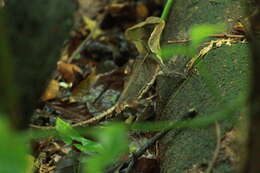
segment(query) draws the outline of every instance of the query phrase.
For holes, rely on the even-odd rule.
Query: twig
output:
[[[113,106],[105,111],[94,117],[90,119],[79,122],[71,125],[72,127],[85,126],[96,123],[100,121],[107,116],[113,113],[115,109],[118,106],[116,105]],[[53,129],[56,127],[50,126],[48,127],[44,126],[40,126],[32,124],[30,124],[30,127],[40,129],[46,130]]]
[[[115,165],[109,169],[106,173],[113,173],[117,170],[119,170],[125,166],[127,166],[126,168],[120,171],[120,173],[129,173],[133,168],[135,160],[143,155],[148,148],[152,146],[155,142],[167,134],[170,130],[165,130],[161,132],[160,132],[148,140],[148,142],[143,145],[139,150],[134,153],[125,161]]]
[[[30,124],[29,127],[43,130],[50,130],[55,128],[56,127],[50,126],[41,126],[33,124]]]
[[[172,130],[173,129],[166,129],[161,132],[158,133],[154,136],[148,140],[148,142],[143,145],[139,150],[134,153],[125,161],[115,165],[108,170],[107,173],[113,173],[114,171],[124,167],[124,166],[128,166],[119,173],[130,173],[133,168],[135,160],[143,155],[146,150],[153,145],[156,141],[165,136],[168,132]],[[197,112],[193,109],[191,109],[191,110],[184,114],[181,119],[183,120],[192,119],[197,115]],[[176,130],[174,136],[176,136],[183,130]]]
[[[220,150],[221,142],[221,132],[219,123],[216,121],[215,124],[216,130],[216,134],[217,142],[216,146],[211,162],[210,162],[208,167],[205,173],[211,173],[214,165],[216,161]]]
[[[190,40],[169,40],[166,42],[171,43],[186,43],[192,41]]]
[[[236,39],[234,38],[240,39],[245,38],[245,35],[228,34],[211,34],[213,35],[209,35],[209,37],[224,38],[232,38]],[[171,43],[186,43],[191,41],[192,40],[188,40],[182,39],[184,40],[169,40],[166,42]]]
[[[123,170],[122,173],[127,173],[131,172],[132,168],[133,170],[135,160],[143,155],[147,149],[151,147],[155,142],[167,134],[170,130],[167,130],[160,132],[153,137],[145,144],[136,152],[132,154],[130,158],[124,163],[129,166]]]
[[[73,59],[83,50],[84,46],[86,46],[89,42],[92,37],[96,31],[100,26],[100,25],[107,13],[107,11],[105,12],[102,14],[101,14],[99,18],[96,26],[95,27],[86,38],[79,46],[72,54],[69,58],[69,62],[70,61]],[[111,4],[111,0],[110,0],[106,3]]]
[[[210,37],[225,38],[245,38],[245,35],[231,34],[213,34],[211,35],[210,36]]]
[[[63,116],[63,117],[74,118],[79,118],[81,119],[86,118],[81,114],[79,114],[75,112],[68,109],[66,109],[60,106],[54,105],[49,104],[50,107],[56,111],[60,111]]]
[[[96,31],[99,27],[106,14],[105,12],[104,14],[103,14],[100,16],[97,24],[93,30],[91,30],[90,34],[86,37],[78,47],[72,54],[68,59],[69,62],[74,59],[75,59],[75,58],[84,48],[88,43],[89,45],[90,40]]]
[[[100,114],[90,119],[83,121],[82,121],[78,123],[72,124],[72,127],[85,126],[89,125],[90,124],[96,123],[104,118],[109,115],[113,113],[117,106],[117,104],[113,106]]]

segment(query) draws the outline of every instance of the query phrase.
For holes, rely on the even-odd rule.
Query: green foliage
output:
[[[29,138],[24,135],[15,133],[16,132],[12,131],[7,120],[6,122],[6,120],[2,118],[0,120],[0,140],[1,138],[0,147],[0,172],[3,173],[25,173],[27,169],[28,163],[26,158],[27,158],[29,152],[28,145],[28,139]],[[1,117],[3,117],[2,114]]]
[[[102,151],[103,149],[103,148],[100,144],[87,139],[80,135],[76,130],[72,128],[70,124],[67,123],[59,118],[57,118],[56,123],[55,129],[58,131],[60,137],[66,144],[71,145],[71,144],[81,151],[85,152],[98,153]],[[81,144],[73,144],[73,141],[79,142]]]
[[[236,114],[234,113],[238,111],[238,108],[245,108],[246,106],[245,101],[246,103],[246,96],[244,93],[240,93],[237,97],[237,98],[224,105],[219,105],[213,112],[213,113],[205,115],[197,115],[198,118],[190,120],[170,121],[162,121],[154,123],[155,122],[147,122],[137,123],[133,124],[130,128],[131,129],[129,130],[141,132],[139,131],[146,132],[153,132],[171,129],[172,130],[184,129],[199,128],[203,128],[207,127],[217,121],[221,121],[233,118]]]
[[[127,132],[125,126],[122,124],[109,124],[109,125],[103,128],[101,128],[96,131],[96,135],[104,148],[103,152],[97,155],[95,155],[88,159],[86,165],[86,172],[91,173],[102,173],[107,166],[115,162],[118,158],[123,152],[127,151],[128,145],[127,136]]]
[[[193,26],[190,33],[191,41],[190,50],[191,48],[191,55],[194,55],[195,53],[195,51],[204,40],[211,35],[219,32],[224,30],[225,29],[224,25],[216,25],[204,24],[200,24],[202,25]]]
[[[201,43],[209,36],[216,33],[224,30],[226,28],[222,25],[216,25],[204,24],[200,24],[202,25],[193,26],[190,32],[190,36],[192,41],[192,47],[197,48],[199,45]]]
[[[184,45],[174,44],[170,44],[172,45],[166,45],[162,47],[161,52],[162,53],[160,53],[163,60],[164,61],[166,61],[173,57],[171,56],[177,55],[181,55],[190,56],[189,49],[189,47]]]
[[[163,46],[163,48],[161,50],[161,55],[163,58],[163,60],[169,60],[173,55],[177,55],[194,56],[196,53],[197,48],[198,48],[203,41],[204,41],[211,35],[221,31],[225,29],[226,28],[222,25],[200,24],[202,25],[194,26],[193,26],[190,32],[191,42],[189,45],[178,44],[174,44]]]
[[[82,136],[74,129],[70,125],[59,118],[57,118],[56,125],[55,127],[58,132],[61,139],[67,144],[74,146],[81,151],[95,154],[91,157],[87,158],[86,163],[86,172],[91,173],[101,173],[105,171],[103,171],[109,164],[114,163],[123,152],[127,151],[128,145],[126,128],[121,124],[110,124],[104,127],[97,128],[92,135],[98,139],[99,143],[91,141],[87,139]],[[78,142],[81,144],[73,144],[73,140]]]

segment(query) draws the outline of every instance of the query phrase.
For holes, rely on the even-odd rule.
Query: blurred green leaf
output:
[[[191,40],[191,44],[188,46],[189,45],[179,44],[181,43],[176,44],[172,44],[163,46],[160,53],[163,58],[164,61],[166,61],[173,57],[171,56],[177,55],[194,56],[196,53],[197,48],[198,48],[203,41],[204,41],[211,35],[219,32],[225,30],[225,29],[224,25],[218,24],[219,25],[205,24],[200,24],[202,25],[194,26],[192,27],[190,33]]]
[[[205,41],[205,39],[211,35],[225,30],[225,29],[224,25],[220,24],[214,24],[216,25],[210,24],[199,24],[201,25],[193,26],[190,32],[190,37],[192,41],[191,46],[191,48],[196,49],[199,45],[200,44],[204,41]]]
[[[81,151],[86,152],[99,153],[103,151],[104,149],[101,144],[92,141],[82,137],[75,139],[77,141],[81,143],[82,144],[73,144],[75,147]]]
[[[96,136],[97,134],[99,140],[104,148],[103,152],[88,159],[86,163],[86,172],[91,173],[100,173],[104,172],[105,167],[106,167],[110,164],[114,163],[119,157],[122,153],[126,152],[128,148],[128,144],[126,128],[123,124],[111,124],[107,126],[98,130],[97,129]]]
[[[187,46],[183,45],[176,45],[176,44],[174,45],[173,44],[169,45],[163,46],[160,53],[161,53],[161,57],[163,57],[163,61],[166,61],[170,59],[171,58],[173,57],[171,56],[178,55],[184,55],[189,56],[189,51]]]
[[[29,152],[28,145],[28,137],[22,134],[18,134],[11,130],[10,126],[8,121],[2,118],[0,120],[0,141],[1,139],[0,146],[0,172],[3,173],[25,173],[28,167],[28,161],[27,157]],[[2,114],[1,117],[3,117]]]
[[[95,129],[94,135],[98,138],[99,143],[94,142],[83,137],[69,124],[59,118],[57,118],[55,127],[58,132],[60,137],[66,144],[70,144],[74,141],[81,142],[78,144],[72,144],[76,147],[81,151],[86,152],[99,153],[87,159],[87,165],[87,172],[92,173],[102,173],[105,167],[114,162],[123,152],[127,151],[128,147],[127,134],[125,126],[121,124],[111,124],[107,126],[101,128]]]
[[[81,138],[81,137],[77,131],[73,129],[69,123],[67,123],[61,119],[59,118],[57,118],[56,121],[55,129],[58,131],[60,137],[65,143],[70,145],[71,143],[72,145],[73,140],[76,139]]]

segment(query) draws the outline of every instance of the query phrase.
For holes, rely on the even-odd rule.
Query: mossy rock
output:
[[[249,73],[248,48],[246,44],[236,44],[238,45],[226,46],[210,51],[208,55],[197,65],[197,69],[200,69],[200,66],[206,67],[207,77],[204,77],[203,72],[198,71],[198,73],[194,74],[187,79],[170,98],[162,113],[163,119],[179,120],[183,114],[194,108],[198,114],[197,118],[205,116],[211,116],[212,113],[225,109],[225,105],[232,105],[232,101],[235,101],[240,95],[245,93],[248,89],[248,77]],[[174,130],[162,140],[163,157],[164,159],[163,165],[165,172],[181,172],[192,167],[194,165],[204,165],[210,162],[216,146],[216,135],[214,123],[207,128],[195,129],[186,129],[176,136]],[[237,111],[233,112],[233,118],[220,122],[222,135],[224,135],[232,129],[240,116],[240,109],[243,107],[237,107]],[[220,163],[219,167],[223,168],[218,172],[228,172],[234,169],[233,167],[220,165],[223,164],[229,164],[227,163]],[[218,93],[217,97],[211,89],[215,86],[214,91],[215,89]],[[208,76],[211,77],[209,82]]]
[[[193,73],[188,76],[186,80],[179,82],[179,79],[167,77],[160,77],[157,82],[157,89],[159,96],[157,115],[163,120],[179,121],[183,115],[191,109],[195,109],[198,114],[195,118],[198,118],[210,116],[214,113],[222,111],[242,96],[246,96],[249,88],[249,76],[250,56],[248,44],[239,42],[229,46],[225,45],[211,50],[193,67]],[[161,148],[162,172],[168,172],[181,173],[190,170],[205,171],[212,160],[214,152],[216,148],[216,128],[214,123],[204,128],[188,129],[182,131],[176,135],[174,130],[161,140]],[[211,23],[211,24],[224,22],[227,26],[227,32],[229,32],[234,24],[243,15],[242,1],[225,0],[215,1],[211,0],[201,1],[183,1],[177,0],[172,10],[164,35],[164,43],[168,40],[184,39],[188,39],[188,33],[192,25]],[[232,157],[226,153],[222,142],[221,148],[213,168],[212,172],[237,172],[237,161],[238,153],[234,147],[236,145],[232,145],[230,149],[234,154]],[[238,105],[232,112],[232,118],[219,122],[221,131],[221,140],[225,138],[228,132],[231,132],[237,125],[238,120],[241,116],[243,105]],[[186,68],[185,66],[191,57],[177,56],[172,68],[181,72]]]

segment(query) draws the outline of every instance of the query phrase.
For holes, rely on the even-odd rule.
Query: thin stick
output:
[[[123,170],[121,171],[124,173],[130,173],[134,166],[134,162],[145,153],[146,150],[152,146],[155,142],[164,137],[167,133],[171,131],[173,129],[164,129],[163,131],[159,132],[154,136],[147,141],[144,145],[135,152],[125,161],[115,165],[108,170],[107,173],[112,173],[121,168],[125,166],[128,166]],[[192,119],[197,115],[196,111],[192,109],[193,110],[191,110],[183,115],[181,119],[183,120]],[[177,130],[174,132],[174,136],[176,136],[183,130]]]
[[[73,127],[84,126],[88,126],[88,125],[96,123],[100,121],[106,117],[113,113],[117,106],[118,105],[115,105],[110,108],[106,110],[98,115],[90,119],[79,122],[71,125]],[[39,129],[43,129],[50,130],[48,129],[53,129],[56,127],[50,126],[48,127],[44,126],[40,126],[32,124],[30,124],[30,127]]]
[[[106,14],[107,13],[103,14],[99,17],[97,25],[95,26],[93,30],[92,29],[89,35],[88,35],[78,47],[72,54],[68,59],[69,62],[77,57],[87,44],[89,44],[90,41],[92,37],[96,31],[100,26],[100,25]]]
[[[232,38],[236,39],[234,38],[240,39],[245,38],[245,35],[241,35],[229,34],[211,34],[213,35],[209,35],[209,37],[224,38]],[[186,43],[192,41],[190,40],[169,40],[166,42],[171,43]]]
[[[227,38],[245,38],[245,35],[230,34],[229,34],[214,34],[210,35],[210,37],[213,37],[224,38],[222,37]]]
[[[134,163],[136,159],[141,157],[145,152],[148,148],[149,148],[158,140],[166,135],[170,130],[165,130],[161,132],[160,132],[150,139],[149,140],[146,144],[142,146],[139,150],[132,154],[132,156],[127,160],[125,164],[129,165],[128,166],[124,171],[124,173],[128,173],[131,172],[134,166]]]
[[[185,43],[190,42],[190,40],[168,40],[168,43]]]
[[[95,123],[100,121],[107,116],[113,113],[117,106],[118,105],[115,105],[113,106],[100,114],[90,119],[83,121],[82,121],[78,123],[72,124],[72,127],[84,126],[88,126],[87,125]]]
[[[216,134],[217,142],[216,147],[214,152],[213,157],[205,173],[211,173],[213,168],[218,156],[220,150],[221,142],[221,132],[219,123],[216,121],[215,124],[216,130]]]

